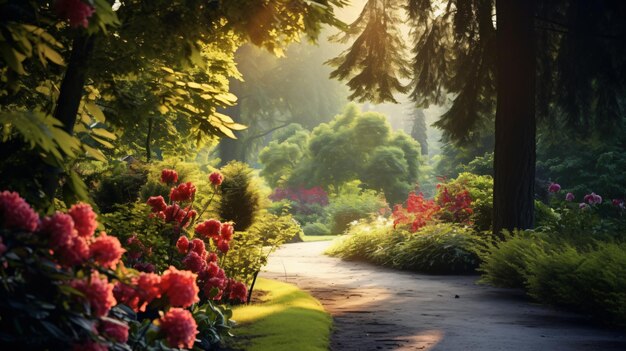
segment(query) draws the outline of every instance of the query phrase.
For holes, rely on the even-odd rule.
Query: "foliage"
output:
[[[304,235],[309,236],[314,236],[327,235],[331,234],[331,232],[329,228],[324,224],[319,222],[315,222],[313,223],[309,223],[305,224],[302,228]]]
[[[382,200],[378,194],[370,190],[359,191],[358,189],[351,189],[347,188],[344,192],[332,198],[329,205],[326,209],[328,225],[332,234],[338,234],[343,233],[351,222],[366,218],[378,213],[382,209],[387,209],[386,203]]]
[[[268,256],[284,243],[289,241],[294,237],[299,237],[302,233],[300,226],[288,215],[279,216],[267,213],[263,213],[258,219],[253,226],[249,228],[247,232],[237,232],[233,241],[232,249],[228,254],[224,268],[227,275],[251,284],[254,278],[267,263]]]
[[[485,175],[479,175],[465,172],[458,175],[458,177],[442,183],[436,196],[438,202],[441,204],[443,192],[448,191],[453,197],[466,191],[469,196],[470,203],[463,207],[471,206],[472,213],[469,213],[469,220],[477,231],[486,231],[490,229],[492,224],[493,198],[493,180],[491,176]],[[458,222],[457,218],[454,220]]]
[[[289,201],[289,208],[288,212],[292,214],[296,220],[303,224],[310,223],[324,219],[326,206],[329,204],[328,195],[321,187],[315,187],[308,189],[301,187],[295,188],[276,188],[269,199],[275,202],[280,201]]]
[[[393,132],[383,115],[371,112],[362,113],[353,105],[348,105],[343,113],[335,117],[333,121],[319,125],[311,133],[305,146],[301,144],[293,145],[295,139],[288,139],[281,143],[273,142],[261,152],[261,163],[270,170],[264,171],[267,178],[278,183],[278,179],[290,186],[321,186],[332,193],[339,193],[342,187],[351,181],[360,180],[365,188],[384,192],[388,201],[392,203],[399,202],[407,191],[415,186],[418,175],[420,148],[417,142],[402,132]],[[296,162],[284,152],[287,147],[293,148],[301,158]],[[303,135],[296,138],[300,142],[306,141]],[[283,174],[278,172],[284,170],[287,178],[282,180]],[[288,165],[283,168],[276,166],[281,164]]]
[[[434,274],[455,274],[472,273],[478,266],[480,261],[475,251],[483,245],[483,241],[469,228],[447,223],[427,225],[412,233],[402,229],[394,229],[390,222],[376,223],[363,222],[351,228],[348,232],[348,237],[329,249],[328,254],[348,259],[360,259],[395,268]]]
[[[294,169],[302,159],[304,157],[309,138],[309,133],[301,128],[299,125],[274,136],[275,140],[271,141],[259,154],[259,162],[264,165],[260,173],[270,186],[274,187],[281,186],[290,176]]]
[[[253,225],[260,212],[265,207],[264,200],[267,196],[264,192],[264,188],[261,180],[247,164],[235,161],[233,161],[221,169],[225,178],[221,188],[222,189],[221,198],[217,210],[219,217],[229,221],[233,221],[237,231],[244,231],[252,225]]]
[[[414,232],[426,225],[429,222],[435,219],[434,216],[439,212],[440,208],[435,202],[434,200],[426,200],[422,194],[417,194],[410,192],[406,202],[406,209],[401,205],[397,205],[395,206],[392,214],[394,227],[401,226],[406,226],[410,224],[410,230]]]
[[[115,206],[118,205],[133,203],[139,198],[140,190],[148,180],[147,170],[145,166],[138,162],[112,162],[107,170],[99,174],[99,183],[93,191],[93,198],[99,209],[103,213],[108,213],[113,211]]]

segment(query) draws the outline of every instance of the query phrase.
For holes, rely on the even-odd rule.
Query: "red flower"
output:
[[[227,253],[229,251],[230,247],[228,242],[223,240],[219,240],[217,244],[217,249],[223,253]]]
[[[198,295],[199,289],[196,283],[196,279],[197,275],[189,271],[180,271],[171,265],[168,270],[163,275],[161,279],[161,292],[168,296],[171,305],[177,307],[181,307],[185,308],[190,306],[194,303],[199,301]]]
[[[179,308],[171,308],[160,320],[160,330],[166,337],[170,347],[186,348],[191,349],[194,344],[197,333],[198,335],[197,325],[192,315],[189,311]]]
[[[179,253],[184,254],[188,252],[190,242],[186,236],[182,236],[177,240],[176,245],[179,251]]]
[[[218,259],[217,254],[216,254],[212,252],[211,251],[208,255],[207,260],[207,262],[217,262]]]
[[[102,334],[117,342],[122,343],[126,343],[128,339],[129,329],[128,325],[121,322],[114,322],[110,320],[104,320],[99,323],[98,331]]]
[[[91,257],[97,262],[107,268],[113,269],[121,259],[121,257],[126,250],[123,249],[118,239],[113,236],[108,236],[105,232],[101,232],[100,236],[95,239],[91,244],[89,248]]]
[[[205,244],[203,240],[196,238],[194,238],[191,242],[191,250],[195,252],[200,256],[202,257],[206,257],[206,253]]]
[[[156,268],[153,264],[149,263],[145,263],[139,262],[133,265],[133,268],[141,272],[151,273],[155,272]]]
[[[140,276],[133,281],[137,286],[138,290],[137,291],[138,296],[142,304],[139,309],[145,309],[145,306],[155,299],[161,297],[162,293],[161,288],[161,283],[162,279],[159,275],[152,273],[141,273]]]
[[[219,235],[222,224],[218,220],[214,219],[210,219],[201,223],[196,226],[195,231],[197,234],[206,239],[210,238],[214,238]]]
[[[551,183],[548,189],[549,192],[554,193],[559,192],[561,190],[561,186],[557,183]]]
[[[139,297],[136,292],[136,289],[128,285],[121,282],[117,282],[114,287],[113,290],[114,297],[118,303],[124,304],[129,307],[136,312],[139,311]]]
[[[247,289],[246,285],[241,282],[233,282],[230,286],[230,290],[229,299],[232,300],[238,300],[242,302],[245,302],[247,297]]]
[[[170,201],[177,201],[181,202],[186,201],[191,201],[194,196],[196,191],[196,187],[190,182],[182,183],[177,186],[172,188],[170,192]]]
[[[207,263],[206,262],[202,257],[192,250],[182,261],[182,262],[186,269],[187,269],[195,273],[199,273],[199,272],[203,271]]]
[[[68,212],[74,221],[74,226],[80,236],[88,238],[92,236],[98,225],[98,223],[96,220],[97,215],[89,204],[81,203],[72,206]]]
[[[218,186],[222,184],[224,178],[222,174],[220,172],[216,171],[214,172],[212,172],[209,176],[209,180],[214,186]]]
[[[161,182],[162,182],[166,184],[172,184],[177,183],[178,179],[178,175],[176,171],[175,170],[167,169],[163,169],[161,173]]]
[[[163,211],[165,218],[164,217],[165,222],[170,222],[175,220],[180,217],[182,209],[176,204],[172,204],[174,205],[167,206],[165,210]]]
[[[106,277],[101,279],[97,273],[93,272],[90,279],[76,279],[69,283],[71,287],[83,293],[85,298],[90,305],[92,313],[97,317],[105,316],[109,311],[117,302],[113,295],[113,285],[109,284]]]
[[[160,196],[155,196],[149,197],[149,198],[146,203],[152,208],[152,212],[154,212],[165,211],[167,206],[163,196],[158,195]]]
[[[233,223],[223,223],[221,227],[220,233],[223,240],[230,241],[232,238],[234,232],[234,228],[232,224]]]
[[[53,248],[69,245],[77,234],[76,230],[74,228],[74,222],[71,216],[57,211],[53,216],[44,218],[41,227],[41,232],[48,235],[50,238],[50,246]]]
[[[74,236],[69,244],[59,247],[55,252],[55,254],[58,258],[60,263],[66,266],[73,266],[81,264],[85,262],[89,257],[89,246],[86,239],[83,237],[78,236]]]
[[[89,22],[88,24],[88,19],[92,16],[95,11],[95,9],[81,0],[57,0],[55,4],[55,9],[58,16],[63,19],[69,21],[71,27],[77,27],[81,26],[87,29]]]
[[[34,232],[37,228],[39,223],[39,217],[37,214],[23,198],[21,198],[17,192],[4,191],[0,193],[0,220],[2,220],[2,228],[22,230],[30,232]]]

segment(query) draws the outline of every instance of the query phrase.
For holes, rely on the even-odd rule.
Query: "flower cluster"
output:
[[[212,239],[213,242],[217,249],[223,253],[227,253],[230,247],[229,245],[234,233],[234,228],[232,223],[221,223],[219,220],[211,219],[197,225],[195,229],[195,233],[202,238],[207,240]]]
[[[88,20],[93,14],[95,11],[95,9],[82,0],[57,0],[55,3],[55,9],[58,16],[63,19],[68,21],[72,27],[82,27],[87,28],[89,23]]]
[[[467,189],[463,189],[455,194],[450,194],[448,187],[438,184],[436,189],[439,189],[439,194],[437,201],[441,211],[439,215],[441,217],[443,213],[447,213],[451,215],[452,218],[441,218],[443,219],[448,219],[458,223],[471,224],[470,217],[474,212],[471,206],[472,200],[468,190]]]
[[[434,200],[425,200],[423,193],[415,194],[415,192],[411,192],[408,197],[406,209],[399,205],[394,206],[394,209],[392,214],[394,226],[395,229],[399,225],[404,225],[411,224],[410,230],[414,232],[427,224],[436,214],[441,208],[436,204]]]
[[[221,185],[223,181],[224,177],[223,176],[220,172],[216,171],[214,172],[212,172],[209,176],[209,180],[212,185],[216,187]]]
[[[178,182],[178,175],[176,171],[175,170],[167,169],[163,169],[161,173],[161,182],[162,182],[169,185],[174,184]]]
[[[195,195],[196,187],[190,182],[185,182],[187,183],[182,183],[177,186],[172,188],[170,192],[170,200],[180,202],[191,201]]]
[[[192,348],[197,334],[198,335],[197,324],[192,315],[189,311],[179,308],[172,308],[159,320],[160,324],[160,330],[166,337],[170,347],[185,348]]]
[[[37,214],[24,199],[21,198],[17,192],[2,191],[4,192],[0,192],[0,219],[2,219],[2,228],[20,230],[31,232],[35,231],[38,228],[39,218]]]

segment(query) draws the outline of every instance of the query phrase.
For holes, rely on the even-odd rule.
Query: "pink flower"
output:
[[[2,191],[4,192],[0,192],[0,220],[2,220],[2,228],[22,230],[30,232],[34,232],[37,228],[39,223],[39,217],[37,214],[23,198],[21,198],[17,192]]]
[[[205,269],[206,264],[206,261],[199,255],[196,252],[192,251],[182,260],[182,262],[186,269],[187,269],[195,273],[198,273]]]
[[[579,203],[579,209],[584,210],[588,208],[589,207],[586,203],[582,202],[584,203]]]
[[[188,201],[192,200],[196,191],[196,187],[190,182],[182,183],[175,187],[171,189],[170,194],[170,200],[179,202]]]
[[[210,219],[201,223],[196,226],[195,231],[197,234],[206,239],[211,238],[217,237],[219,235],[222,224],[218,220],[214,219]]]
[[[209,180],[214,186],[218,186],[222,184],[224,178],[222,174],[216,170],[209,175]]]
[[[117,302],[125,305],[129,307],[136,312],[139,311],[139,297],[136,291],[133,287],[118,281],[115,285],[113,289],[114,298],[115,298]]]
[[[161,173],[161,182],[165,183],[166,184],[172,184],[177,183],[178,179],[178,175],[176,171],[175,170],[167,169],[163,169]]]
[[[113,269],[121,259],[121,257],[126,250],[122,248],[121,244],[117,238],[113,236],[108,236],[105,232],[101,232],[100,236],[95,239],[91,244],[89,248],[91,257],[97,262],[106,268]]]
[[[55,252],[55,256],[58,257],[60,263],[65,266],[69,267],[82,264],[89,258],[89,246],[86,239],[83,237],[78,236],[74,236],[69,244],[59,247]]]
[[[68,212],[74,221],[74,226],[80,236],[87,238],[91,237],[98,226],[98,222],[96,220],[97,216],[90,205],[84,203],[80,203],[72,206]]]
[[[586,194],[583,200],[583,201],[589,204],[589,205],[600,204],[602,203],[602,197],[593,192],[590,194]]]
[[[177,241],[176,245],[178,249],[179,253],[184,254],[188,252],[190,242],[186,236],[181,236]]]
[[[149,263],[145,263],[139,262],[133,265],[133,268],[141,272],[151,273],[155,272],[156,268],[153,264]]]
[[[559,192],[561,190],[561,186],[559,184],[555,183],[551,183],[548,189],[549,192],[554,193]]]
[[[198,335],[197,325],[192,315],[189,311],[179,308],[172,308],[159,320],[160,324],[160,330],[166,337],[170,347],[186,348],[191,349],[193,347],[197,333]]]
[[[119,343],[126,343],[128,339],[129,329],[128,325],[121,322],[122,321],[115,322],[108,320],[104,320],[100,322],[98,327],[98,331],[102,334]]]
[[[206,257],[206,253],[205,244],[203,240],[196,238],[194,238],[191,242],[191,250],[195,252],[200,256],[202,257]]]
[[[144,307],[155,299],[161,297],[162,293],[161,288],[161,283],[162,279],[159,275],[152,273],[141,273],[140,275],[134,282],[137,286],[137,293],[140,300],[143,305],[139,307],[142,310],[146,308]]]
[[[624,200],[618,199],[613,199],[612,202],[613,206],[620,207],[624,207]]]
[[[247,289],[246,285],[241,282],[233,282],[230,287],[230,291],[229,298],[231,300],[238,300],[242,302],[245,302],[247,297]]]
[[[161,290],[163,294],[167,295],[172,306],[186,308],[199,301],[198,295],[199,289],[196,283],[196,279],[197,275],[189,271],[180,271],[171,265],[168,270],[163,275],[161,279]]]
[[[113,295],[113,285],[109,284],[107,278],[100,278],[96,272],[92,272],[90,279],[76,279],[70,282],[71,287],[83,293],[84,297],[90,305],[92,313],[97,317],[105,316],[109,311],[117,302]]]
[[[1,236],[0,239],[0,255],[4,254],[7,250],[6,244],[5,246],[4,244]]]
[[[146,203],[152,208],[152,212],[154,212],[165,211],[165,210],[167,206],[163,196],[158,195],[160,196],[155,196],[149,197],[149,198]]]
[[[568,192],[565,197],[565,200],[569,202],[573,201],[575,198],[574,194],[570,192]]]
[[[207,262],[217,262],[218,258],[216,253],[212,252],[210,252],[207,257]]]
[[[87,28],[89,23],[88,20],[93,14],[95,11],[95,9],[84,2],[80,0],[57,0],[55,3],[55,9],[58,16],[64,20],[68,20],[71,27],[77,27],[81,26]]]
[[[73,237],[77,236],[77,232],[74,228],[74,222],[71,216],[57,211],[53,216],[44,218],[41,227],[41,232],[49,236],[50,240],[50,246],[53,248],[69,245],[72,241]]]

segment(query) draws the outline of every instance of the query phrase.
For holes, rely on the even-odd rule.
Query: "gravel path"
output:
[[[287,244],[271,256],[268,264],[261,276],[292,283],[314,295],[334,317],[334,331],[330,341],[332,351],[373,350],[435,350],[440,351],[469,350],[542,351],[609,351],[626,350],[626,333],[592,325],[580,316],[566,313],[532,303],[516,290],[498,289],[474,284],[477,276],[433,276],[401,272],[359,262],[348,262],[322,255],[329,242]]]

